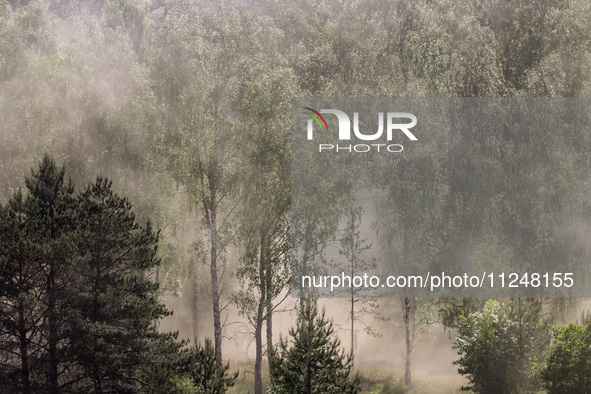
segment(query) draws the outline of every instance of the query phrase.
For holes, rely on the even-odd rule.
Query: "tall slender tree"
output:
[[[352,278],[356,276],[371,272],[377,267],[377,262],[376,258],[369,259],[364,255],[371,249],[372,245],[368,244],[366,240],[361,238],[361,232],[359,228],[361,223],[363,212],[362,207],[349,207],[345,212],[345,225],[339,238],[339,254],[345,258],[344,264],[338,266]],[[379,317],[377,299],[367,293],[367,289],[362,289],[352,286],[348,291],[349,300],[350,348],[354,363],[356,340],[356,332],[355,323],[362,323],[365,327],[365,331],[371,334],[376,335],[375,331],[364,321],[364,317],[371,315]]]
[[[19,190],[11,198],[5,206],[0,207],[0,276],[1,280],[0,295],[1,302],[0,315],[2,363],[0,383],[4,391],[11,391],[10,387],[21,387],[23,393],[28,393],[39,388],[42,371],[40,369],[41,345],[42,341],[40,326],[45,317],[43,302],[46,292],[37,290],[43,285],[42,265],[38,262],[41,258],[39,244],[35,242],[33,221],[27,213],[29,203]]]
[[[240,240],[245,251],[236,274],[241,282],[241,290],[234,293],[233,299],[239,308],[239,312],[249,319],[255,339],[255,393],[262,393],[262,365],[265,338],[270,372],[273,376],[272,354],[273,350],[273,313],[289,293],[291,281],[290,258],[290,179],[289,175],[290,161],[288,125],[290,97],[295,88],[294,76],[288,68],[279,68],[272,71],[263,70],[244,84],[240,107],[248,131],[244,133],[242,162],[244,173],[243,178]],[[262,328],[266,322],[266,339]]]
[[[148,25],[146,58],[153,80],[153,91],[159,103],[161,119],[152,126],[152,135],[156,142],[153,147],[156,154],[176,180],[184,186],[201,214],[201,228],[205,230],[208,242],[206,263],[209,265],[214,329],[214,345],[218,366],[222,369],[222,274],[225,263],[224,256],[228,246],[233,240],[230,229],[230,223],[238,202],[235,163],[236,154],[234,114],[231,104],[232,93],[244,59],[241,55],[248,51],[251,40],[247,39],[252,33],[250,26],[236,11],[222,3],[192,2],[171,2],[154,14]]]
[[[4,233],[2,250],[3,270],[8,292],[4,292],[3,326],[10,339],[16,334],[20,345],[17,353],[20,358],[20,371],[23,390],[43,388],[49,392],[58,392],[62,383],[67,380],[60,370],[65,360],[64,351],[66,335],[65,320],[71,312],[70,305],[63,300],[73,276],[72,264],[76,261],[75,204],[73,184],[65,180],[65,168],[59,169],[49,155],[45,155],[37,170],[31,170],[31,176],[25,179],[28,193],[24,198],[20,191],[15,194],[3,212],[2,228]],[[31,382],[32,362],[35,358],[47,379],[38,378],[33,387]]]

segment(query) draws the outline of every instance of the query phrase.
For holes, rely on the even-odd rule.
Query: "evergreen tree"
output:
[[[137,224],[129,201],[113,193],[110,182],[100,177],[76,198],[72,183],[64,180],[65,168],[59,169],[47,154],[38,168],[26,181],[28,194],[17,191],[5,206],[0,205],[0,392],[175,392],[173,377],[181,373],[183,342],[177,342],[175,334],[158,333],[153,322],[169,314],[159,297],[158,285],[140,274],[158,266],[159,260],[156,256],[158,233],[153,230],[149,222],[143,227]]]
[[[274,359],[275,376],[273,382],[273,390],[282,393],[304,393],[308,394],[319,393],[357,393],[361,391],[360,384],[360,379],[358,375],[351,380],[348,378],[352,368],[352,354],[346,354],[340,347],[340,341],[335,335],[332,322],[326,319],[324,310],[319,316],[316,300],[305,300],[299,313],[296,328],[289,331],[292,338],[292,346],[288,348],[288,341],[282,339]]]
[[[32,222],[26,214],[28,203],[19,189],[5,206],[0,206],[0,282],[0,325],[1,329],[0,340],[0,349],[2,356],[0,363],[0,391],[7,391],[20,386],[25,394],[36,388],[35,380],[33,376],[40,366],[38,361],[41,339],[39,323],[43,318],[43,294],[35,291],[42,283],[42,269],[38,263],[38,250],[36,242],[29,242],[23,235],[32,232]]]
[[[196,389],[200,392],[211,394],[215,394],[223,392],[229,387],[233,386],[234,382],[238,375],[238,371],[233,374],[228,374],[229,366],[228,362],[221,368],[216,364],[215,351],[210,338],[206,338],[204,346],[197,344],[188,350],[187,360],[184,363],[184,368],[183,372],[187,375]]]
[[[77,384],[87,390],[94,389],[96,393],[126,390],[137,386],[137,374],[151,357],[150,344],[160,336],[152,322],[169,314],[159,299],[158,284],[149,280],[143,280],[140,274],[158,266],[159,260],[156,256],[158,233],[153,230],[149,221],[144,228],[137,224],[129,201],[113,193],[111,182],[100,177],[78,197],[78,225],[79,237],[78,252],[83,258],[77,268],[77,281],[71,288],[70,298],[76,314],[75,318],[70,320],[72,357],[78,366],[78,372],[85,377]]]
[[[4,382],[10,388],[16,383],[15,374],[20,375],[19,382],[24,393],[41,389],[50,392],[58,392],[60,383],[67,380],[60,372],[59,366],[63,361],[65,336],[64,323],[70,307],[68,303],[63,302],[65,291],[72,278],[71,266],[74,260],[74,207],[73,184],[65,181],[65,168],[58,169],[52,157],[45,155],[37,171],[33,171],[25,183],[29,192],[24,198],[20,190],[15,193],[6,206],[0,210],[0,267],[3,284],[0,296],[2,300],[0,311],[2,334],[3,353],[12,355],[17,361],[9,357],[3,360]]]

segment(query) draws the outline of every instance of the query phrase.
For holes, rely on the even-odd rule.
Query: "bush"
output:
[[[467,375],[470,385],[461,388],[465,391],[473,391],[479,393],[508,393],[536,391],[540,385],[534,377],[533,365],[538,358],[542,356],[548,340],[547,328],[540,320],[541,305],[539,301],[513,300],[504,304],[494,301],[487,302],[483,310],[460,318],[459,335],[453,343],[453,348],[457,350],[461,358],[453,363],[460,366],[458,370],[460,374]]]
[[[238,376],[238,372],[231,374],[229,372],[229,364],[224,365],[223,368],[218,367],[215,357],[215,352],[210,338],[206,338],[204,346],[198,344],[189,350],[186,362],[185,373],[189,378],[195,388],[200,392],[211,394],[224,393],[226,389],[233,386],[235,381]]]
[[[550,394],[561,393],[570,393],[574,394],[591,392],[591,324],[588,322],[585,326],[570,324],[563,326],[557,326],[553,327],[554,338],[549,348],[546,363],[539,368],[539,373],[544,386]]]

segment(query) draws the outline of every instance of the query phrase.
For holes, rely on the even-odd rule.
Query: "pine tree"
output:
[[[0,371],[0,391],[9,391],[19,386],[25,394],[36,388],[33,375],[38,371],[40,365],[38,361],[41,339],[39,324],[43,316],[43,294],[35,291],[43,282],[42,268],[38,262],[37,243],[26,240],[24,234],[31,232],[32,224],[26,212],[27,202],[19,189],[5,206],[0,206],[0,301],[0,325],[1,329],[0,340],[0,351],[2,355]]]
[[[77,269],[77,280],[71,287],[70,300],[76,311],[76,319],[70,319],[71,337],[71,355],[77,366],[77,373],[84,377],[76,384],[79,388],[97,393],[130,390],[148,384],[144,382],[137,382],[143,366],[151,362],[151,345],[162,339],[152,322],[169,314],[159,299],[158,284],[149,280],[143,280],[140,273],[156,267],[160,263],[155,253],[159,234],[153,230],[149,221],[144,228],[137,224],[129,201],[113,193],[111,181],[99,177],[78,197],[78,226],[79,236],[78,253],[83,257]]]
[[[212,342],[210,338],[206,338],[203,346],[196,344],[191,347],[188,351],[187,357],[184,363],[184,367],[183,371],[189,378],[194,387],[200,392],[211,394],[215,394],[223,392],[229,387],[233,386],[234,382],[238,375],[238,371],[233,374],[228,373],[230,367],[228,363],[221,368],[217,365],[215,351]]]
[[[159,334],[153,322],[169,314],[161,300],[157,284],[144,275],[160,263],[156,255],[158,235],[148,222],[144,227],[137,224],[129,201],[112,193],[112,183],[100,177],[76,198],[72,183],[65,181],[65,168],[59,169],[48,155],[26,181],[28,193],[17,191],[6,205],[0,205],[0,392],[175,392],[174,376],[180,375],[184,352],[179,350],[185,343],[176,341],[176,334]]]
[[[304,393],[308,394],[347,393],[357,393],[361,391],[359,375],[357,375],[350,381],[349,377],[352,367],[352,354],[347,354],[340,348],[340,341],[335,335],[332,322],[326,319],[324,310],[319,315],[316,300],[305,300],[299,312],[296,329],[290,329],[292,346],[288,348],[288,341],[282,339],[274,360],[275,373],[273,387],[274,392]]]
[[[2,281],[0,319],[3,354],[11,354],[1,363],[4,374],[3,383],[8,390],[13,390],[15,384],[19,385],[24,393],[40,390],[56,393],[59,389],[59,380],[64,381],[60,375],[59,366],[64,357],[63,353],[65,337],[64,322],[69,312],[69,304],[61,301],[68,285],[71,280],[75,246],[73,184],[65,181],[65,168],[58,169],[50,155],[44,155],[37,171],[33,170],[26,180],[28,193],[25,197],[20,190],[15,193],[6,206],[0,210],[0,266]],[[16,380],[16,374],[21,376]]]
[[[30,218],[36,226],[33,233],[25,234],[29,237],[36,233],[39,235],[34,238],[40,247],[40,262],[44,275],[44,289],[45,323],[42,327],[44,354],[44,363],[47,369],[47,392],[56,393],[60,391],[60,382],[65,380],[60,372],[60,364],[65,363],[62,343],[66,341],[65,321],[70,312],[70,306],[67,302],[63,302],[68,287],[73,277],[72,267],[76,260],[75,244],[77,235],[75,231],[75,212],[74,185],[70,180],[65,181],[65,166],[59,169],[51,157],[45,153],[38,171],[32,171],[31,177],[26,179],[26,184],[29,194],[27,198],[31,203]]]

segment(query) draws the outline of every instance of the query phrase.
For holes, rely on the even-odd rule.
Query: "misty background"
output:
[[[161,331],[179,331],[179,337],[195,341],[217,337],[224,357],[243,371],[254,371],[253,363],[262,357],[268,343],[278,341],[294,325],[298,299],[286,298],[289,283],[290,133],[291,98],[300,97],[585,97],[591,94],[591,6],[584,0],[502,1],[311,0],[291,1],[43,0],[0,0],[0,200],[4,205],[46,153],[51,154],[80,191],[99,174],[110,179],[117,194],[130,198],[139,224],[149,220],[162,231],[158,251],[163,264],[145,277],[158,282],[172,315],[157,323]],[[443,300],[375,299],[365,306],[354,331],[355,366],[381,382],[387,375],[403,380],[411,355],[417,393],[440,389],[454,392],[466,381],[451,363],[459,357],[452,347],[458,315],[472,310],[464,300],[450,306]],[[591,134],[588,128],[576,131],[567,145],[579,148],[557,172],[557,204],[573,201],[578,253],[589,261],[591,229],[590,203],[584,196],[590,185],[577,183],[589,169]],[[581,315],[589,309],[588,301],[565,299],[544,301],[544,313],[552,323],[583,322]],[[338,300],[320,300],[335,323],[345,349],[350,350],[350,303]],[[341,219],[317,217],[323,225],[318,241],[337,243]],[[273,265],[259,272],[253,254],[262,244],[273,252]],[[484,245],[479,249],[483,264],[499,250]],[[470,179],[471,163],[461,162],[465,179]],[[255,333],[267,338],[257,354]],[[216,262],[212,271],[212,240],[216,240]],[[220,221],[212,227],[212,205]],[[475,208],[482,201],[477,199],[465,203]],[[455,217],[469,223],[470,215]],[[421,258],[429,258],[434,251],[429,249]],[[267,230],[272,236],[256,238]],[[414,188],[421,181],[408,179]],[[525,198],[520,206],[532,205]],[[239,379],[252,379],[245,372]],[[462,152],[452,157],[462,161]]]

